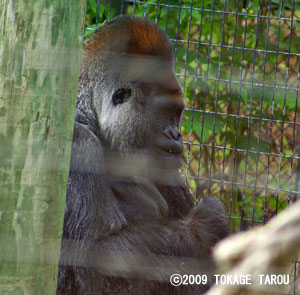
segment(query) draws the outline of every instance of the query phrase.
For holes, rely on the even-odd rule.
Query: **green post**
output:
[[[80,62],[86,0],[73,1],[69,0],[0,0],[0,294],[35,294],[55,294],[58,262],[63,220],[75,105]]]

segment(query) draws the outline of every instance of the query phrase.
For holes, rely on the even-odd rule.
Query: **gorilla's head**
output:
[[[93,131],[100,137],[106,147],[111,151],[116,151],[124,154],[140,152],[146,152],[157,159],[163,158],[170,159],[179,165],[179,156],[183,150],[182,136],[178,130],[182,113],[184,108],[184,98],[178,82],[173,71],[173,62],[172,47],[166,35],[155,25],[146,20],[126,16],[108,22],[94,33],[85,43],[83,50],[83,57],[79,91],[78,109],[90,118],[88,123]]]

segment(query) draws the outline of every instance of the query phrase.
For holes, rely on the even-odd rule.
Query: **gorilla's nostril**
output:
[[[180,141],[182,137],[182,136],[178,129],[177,128],[177,127],[172,126],[168,126],[165,130],[165,134],[172,139],[176,141]]]

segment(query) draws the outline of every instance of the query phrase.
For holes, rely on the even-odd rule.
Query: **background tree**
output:
[[[63,0],[50,1],[18,0],[1,1],[0,11],[0,184],[0,294],[55,294],[57,273],[57,267],[65,203],[65,198],[76,96],[80,62],[85,6],[86,0],[77,1]]]

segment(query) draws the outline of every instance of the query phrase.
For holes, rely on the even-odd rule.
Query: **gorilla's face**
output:
[[[101,112],[99,116],[100,127],[106,144],[112,151],[116,151],[124,153],[146,153],[159,159],[159,158],[170,159],[179,165],[179,156],[183,150],[183,145],[182,136],[179,130],[180,119],[184,108],[184,102],[183,95],[177,80],[173,72],[172,65],[157,57],[152,57],[132,55],[127,55],[114,62],[114,66],[111,67],[107,76],[109,83],[105,82],[109,87],[103,88]]]

